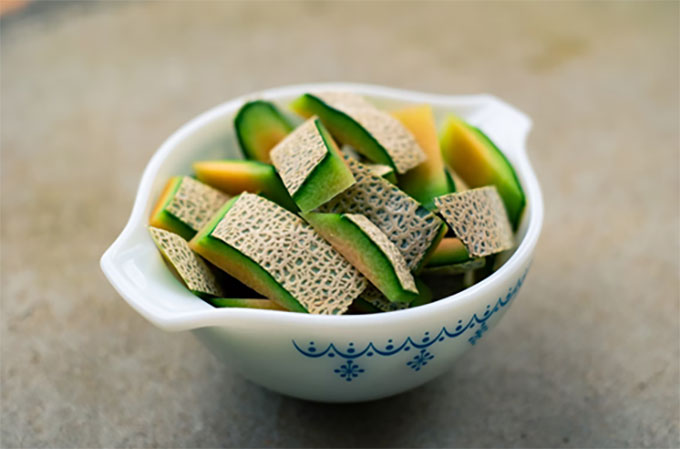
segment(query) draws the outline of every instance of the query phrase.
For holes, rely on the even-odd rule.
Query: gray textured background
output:
[[[190,2],[112,3],[98,4],[37,4],[1,20],[2,334],[1,445],[6,447],[277,446],[679,446],[680,401],[679,266],[679,48],[678,3],[473,3],[326,4]],[[121,300],[99,272],[98,259],[126,222],[141,171],[154,150],[171,132],[194,115],[233,96],[276,85],[329,80],[368,82],[441,93],[493,93],[520,107],[535,119],[529,147],[545,192],[546,220],[533,268],[515,305],[498,327],[446,375],[415,391],[375,403],[336,406],[308,403],[279,396],[248,383],[214,360],[189,334],[167,334],[152,327]]]

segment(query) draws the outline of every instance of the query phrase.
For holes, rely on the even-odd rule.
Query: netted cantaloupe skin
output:
[[[345,190],[355,182],[351,171],[343,160],[335,142],[317,118],[313,117],[298,127],[272,150],[270,154],[274,165],[291,197],[303,212],[313,210],[341,192]]]
[[[439,141],[434,116],[431,106],[427,105],[417,105],[390,112],[394,117],[401,122],[404,127],[410,131],[426,155],[426,159],[420,164],[402,175],[398,179],[398,184],[401,189],[413,197],[429,209],[433,209],[433,198],[455,191],[455,185],[451,177],[447,175],[445,165],[441,154]]]
[[[342,143],[350,145],[373,162],[391,165],[400,175],[425,161],[425,154],[409,131],[404,128],[399,121],[385,112],[378,109],[359,95],[347,92],[323,92],[325,93],[304,94],[291,104],[291,108],[297,113],[306,117],[317,115],[335,138]]]
[[[374,174],[362,164],[348,157],[344,157],[357,180],[354,185],[319,208],[319,212],[330,213],[348,213],[364,215],[380,229],[400,251],[404,257],[410,270],[417,273],[448,229],[442,220],[411,197],[383,178]]]
[[[272,165],[258,161],[244,160],[213,160],[211,161],[198,161],[193,164],[193,169],[196,174],[197,179],[229,195],[234,196],[244,192],[257,193],[295,213],[298,209]]]
[[[170,179],[166,185],[153,211],[149,221],[150,226],[166,230],[178,234],[187,240],[191,239],[196,233],[230,197],[221,192],[188,176],[177,176]]]
[[[504,205],[494,185],[441,196],[435,199],[435,204],[439,212],[449,225],[456,236],[461,240],[471,257],[483,257],[495,254],[511,249],[514,245],[514,238],[511,226]]]
[[[273,103],[262,100],[256,100],[245,103],[240,109],[234,119],[234,125],[238,141],[245,158],[266,163],[272,163],[269,154],[272,148],[282,140],[293,130],[294,126],[278,109]]]
[[[303,220],[272,202],[253,194],[244,193],[226,205],[209,225],[202,229],[190,243],[191,247],[210,261],[256,291],[268,298],[274,300],[289,310],[322,314],[339,314],[345,312],[352,301],[366,286],[366,279]]]
[[[516,173],[513,167],[503,153],[481,130],[466,123],[458,117],[449,116],[442,129],[440,140],[442,154],[445,161],[465,183],[470,188],[475,188],[491,185],[496,186],[506,208],[513,230],[517,229],[526,202],[524,193]]]
[[[177,275],[190,291],[199,296],[206,298],[224,296],[224,290],[218,281],[215,275],[207,264],[196,254],[190,248],[187,241],[177,234],[159,228],[149,227],[149,231],[154,242],[165,260],[170,264],[173,272]]]
[[[303,215],[305,219],[377,288],[391,301],[410,303],[418,293],[415,282],[401,253],[380,229],[365,217],[357,214],[309,213]]]

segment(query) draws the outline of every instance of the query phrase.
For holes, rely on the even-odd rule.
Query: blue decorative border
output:
[[[430,337],[430,332],[425,332],[423,338],[418,342],[409,336],[399,345],[393,344],[393,339],[389,339],[384,348],[379,348],[371,341],[363,350],[357,350],[352,341],[344,351],[340,350],[334,343],[330,343],[325,349],[319,350],[313,341],[309,341],[306,350],[299,346],[296,341],[292,340],[293,345],[299,353],[309,358],[320,358],[325,356],[330,358],[339,357],[346,361],[333,371],[340,379],[350,382],[366,371],[355,360],[363,356],[371,357],[375,355],[386,356],[391,356],[403,351],[410,351],[413,347],[418,353],[405,365],[418,372],[436,356],[427,349],[438,342],[458,337],[470,329],[477,327],[476,331],[468,338],[469,344],[474,345],[488,329],[486,321],[502,308],[509,304],[512,299],[516,296],[525,279],[528,272],[528,267],[524,273],[508,291],[504,298],[500,296],[494,306],[487,305],[485,311],[480,318],[475,313],[464,326],[461,319],[452,331],[444,326],[434,337]]]

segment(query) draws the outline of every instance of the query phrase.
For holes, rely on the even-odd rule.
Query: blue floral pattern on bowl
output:
[[[389,339],[384,348],[371,342],[359,351],[351,341],[345,350],[341,350],[334,342],[329,344],[323,349],[319,349],[312,340],[304,348],[292,339],[292,344],[299,353],[308,358],[319,359],[323,357],[333,358],[338,356],[344,362],[332,371],[339,379],[350,382],[366,372],[365,368],[355,361],[362,357],[370,358],[376,356],[388,357],[403,352],[408,352],[413,348],[417,353],[405,364],[415,372],[421,371],[436,356],[429,350],[434,344],[457,338],[468,332],[468,342],[474,346],[488,329],[487,322],[494,314],[509,304],[517,294],[523,283],[527,274],[528,268],[524,273],[508,291],[504,297],[499,297],[495,304],[486,306],[485,312],[480,317],[475,313],[464,324],[463,320],[458,320],[457,326],[450,328],[443,326],[434,336],[429,332],[425,332],[422,338],[416,339],[408,336],[398,345],[394,344],[394,339]]]

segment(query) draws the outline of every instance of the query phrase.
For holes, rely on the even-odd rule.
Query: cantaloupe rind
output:
[[[225,205],[211,222],[198,233],[190,243],[192,248],[214,264],[267,298],[277,302],[288,310],[321,314],[339,314],[345,312],[351,303],[366,287],[366,279],[327,242],[300,218],[272,202],[253,194],[243,193]]]
[[[256,309],[271,310],[288,311],[275,302],[268,299],[252,298],[211,298],[206,301],[215,307],[224,308],[243,308]]]
[[[188,176],[178,176],[170,179],[166,185],[153,211],[149,222],[150,226],[162,229],[178,234],[187,240],[192,238],[195,234],[229,198],[227,195],[207,185]]]
[[[349,187],[355,182],[352,173],[344,162],[334,141],[318,119],[313,117],[298,127],[274,148],[270,154],[273,163],[291,197],[303,212],[313,210]]]
[[[255,100],[246,103],[240,108],[234,119],[234,126],[239,145],[246,158],[266,163],[271,163],[269,151],[294,129],[292,124],[278,109],[274,104],[263,100]]]
[[[302,214],[307,221],[377,288],[391,301],[409,303],[417,296],[418,292],[415,282],[401,253],[380,229],[363,215],[355,214],[313,213]]]
[[[193,164],[193,169],[198,180],[215,188],[231,196],[237,195],[243,192],[257,193],[295,213],[298,209],[272,165],[254,160],[210,160],[208,161],[198,161]]]
[[[526,201],[521,184],[514,169],[503,153],[488,136],[479,129],[470,125],[461,119],[452,115],[447,118],[442,129],[440,140],[442,155],[445,161],[470,188],[476,188],[489,185],[495,185],[507,211],[508,217],[513,229],[517,229]]]
[[[207,264],[196,254],[191,249],[185,239],[174,233],[159,228],[149,227],[149,231],[154,242],[165,260],[169,263],[173,270],[190,291],[199,296],[204,297],[215,297],[224,296],[224,291],[221,285],[219,284],[215,275]]]
[[[465,262],[470,260],[470,256],[464,243],[459,239],[455,237],[444,237],[439,243],[428,260],[426,266],[429,267],[448,265]]]
[[[442,196],[435,198],[435,205],[441,215],[449,225],[455,234],[465,245],[471,257],[482,257],[487,256],[511,249],[514,244],[513,232],[504,206],[495,186],[488,186]]]
[[[356,179],[355,184],[319,208],[319,212],[332,213],[347,213],[364,215],[387,235],[391,242],[397,246],[404,257],[410,270],[417,273],[448,229],[442,220],[421,205],[414,199],[383,178],[374,174],[364,165],[348,157],[344,157]]]
[[[378,109],[359,95],[347,92],[326,92],[303,95],[291,104],[291,108],[300,115],[307,117],[317,115],[335,138],[353,147],[359,152],[374,162],[391,165],[400,175],[422,163],[426,157],[413,135],[397,120],[385,112]]]

